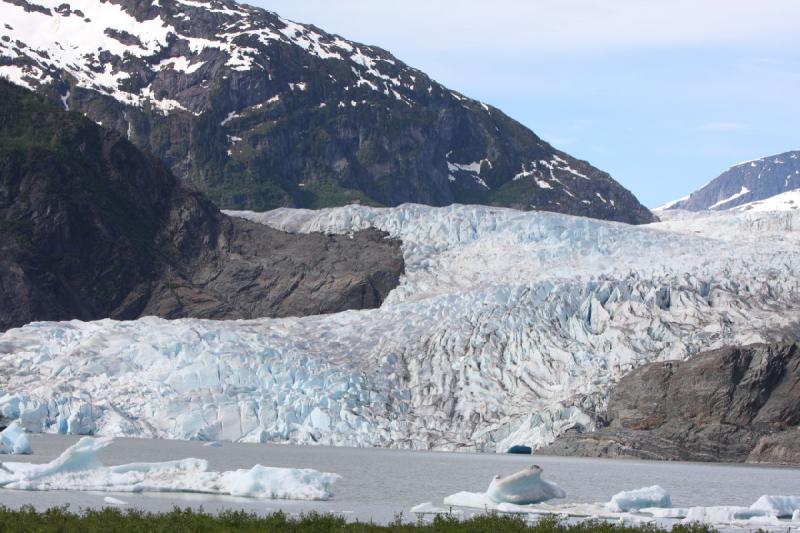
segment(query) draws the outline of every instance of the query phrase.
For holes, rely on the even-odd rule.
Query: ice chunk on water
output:
[[[508,503],[522,505],[538,503],[555,498],[564,498],[566,495],[565,491],[555,484],[541,479],[542,469],[538,465],[534,465],[529,468],[505,477],[497,475],[492,481],[486,493],[489,499],[497,503]]]
[[[669,493],[664,489],[657,485],[629,491],[624,491],[614,495],[608,505],[608,509],[613,512],[625,512],[647,508],[667,508],[671,507],[671,498]]]
[[[487,497],[486,493],[477,493],[462,491],[449,496],[445,497],[443,501],[444,505],[475,508],[482,509],[492,508],[496,505]]]
[[[113,505],[119,505],[117,506],[127,505],[127,503],[119,499],[112,497],[109,496],[104,498],[104,502]]]
[[[765,511],[770,513],[779,518],[791,517],[796,510],[800,509],[800,496],[762,495],[755,503],[750,506],[750,510]]]
[[[508,476],[495,475],[485,493],[461,492],[449,496],[444,499],[444,505],[489,509],[500,509],[500,506],[508,504],[519,505],[528,505],[542,502],[555,498],[562,498],[566,497],[566,492],[557,485],[541,478],[542,470],[537,464]]]
[[[754,510],[746,507],[730,506],[713,506],[709,507],[693,507],[689,509],[686,517],[682,522],[689,523],[697,522],[709,524],[731,524],[735,522],[748,522],[769,523],[778,519],[770,512],[761,510]]]
[[[798,509],[793,512],[792,519],[793,522],[800,522],[800,509]]]
[[[0,453],[5,454],[29,454],[33,453],[32,447],[28,438],[24,430],[18,421],[14,421],[4,430],[0,434]]]
[[[309,469],[275,468],[256,465],[250,469],[221,472],[208,471],[208,461],[197,459],[187,459],[157,463],[134,463],[109,467],[102,464],[98,456],[98,452],[113,442],[111,438],[94,439],[85,437],[51,462],[41,465],[25,463],[6,463],[7,471],[0,473],[0,487],[23,490],[68,490],[118,492],[188,492],[229,495],[265,499],[325,500],[332,496],[331,487],[341,477],[336,474],[324,473]]]
[[[687,508],[643,508],[638,510],[641,513],[648,514],[655,518],[663,518],[684,519],[688,515],[689,509]]]

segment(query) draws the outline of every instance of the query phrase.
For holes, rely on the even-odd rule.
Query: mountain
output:
[[[166,162],[177,176],[190,179],[221,208],[263,210],[283,206],[319,208],[354,203],[393,206],[408,202],[430,204],[475,203],[560,212],[632,223],[650,223],[654,216],[607,174],[556,149],[499,110],[453,92],[379,48],[355,43],[308,25],[293,23],[268,11],[224,0],[0,0],[0,75],[46,94],[51,100],[120,132]]]
[[[116,132],[107,131],[79,114],[64,111],[27,90],[0,79],[0,326],[3,330],[33,321],[112,318],[129,319],[152,314],[164,317],[243,318],[318,313],[377,306],[396,284],[404,267],[398,243],[373,230],[357,233],[351,238],[318,234],[295,236],[224,215],[197,190],[177,179],[156,158],[146,155]]]
[[[716,347],[796,340],[800,318],[800,212],[762,213],[710,212],[641,227],[546,212],[528,212],[485,206],[431,207],[411,204],[394,208],[346,207],[320,210],[280,209],[264,213],[235,213],[265,226],[294,233],[347,235],[372,226],[401,243],[406,272],[379,308],[323,315],[246,321],[168,320],[149,318],[123,322],[36,323],[0,335],[0,414],[8,418],[23,417],[29,429],[143,437],[362,446],[504,451],[515,444],[543,447],[570,429],[591,430],[600,422],[616,383],[632,370],[652,362],[681,360]]]
[[[696,355],[686,361],[672,361],[647,364],[626,375],[613,389],[605,416],[606,427],[590,433],[565,435],[541,452],[548,454],[615,457],[630,457],[665,460],[781,463],[800,464],[800,403],[800,345],[794,343],[725,348]]]
[[[708,210],[723,210],[730,209],[759,200],[763,200],[785,192],[800,189],[800,151],[792,151],[735,165],[707,184],[687,197],[671,202],[659,209],[681,209],[693,211]]]

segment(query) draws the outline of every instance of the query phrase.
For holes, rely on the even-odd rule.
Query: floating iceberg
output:
[[[800,522],[800,509],[798,509],[793,512],[792,519],[790,519],[794,522]]]
[[[528,468],[507,476],[496,475],[491,481],[487,491],[483,493],[461,492],[449,496],[444,499],[444,504],[463,507],[504,510],[500,507],[508,504],[519,506],[535,504],[556,498],[562,498],[566,497],[566,492],[555,484],[541,478],[542,470],[537,464]]]
[[[98,457],[98,452],[113,442],[111,438],[95,439],[84,437],[51,462],[41,465],[25,463],[4,463],[8,471],[0,472],[0,487],[21,490],[66,490],[139,493],[144,492],[188,492],[227,495],[264,499],[326,500],[332,496],[331,485],[341,477],[335,474],[306,469],[273,468],[257,465],[249,469],[220,472],[209,471],[207,460],[187,459],[157,463],[134,463],[116,466],[104,466]]]
[[[762,495],[755,503],[750,506],[751,510],[768,512],[780,518],[785,518],[792,517],[796,511],[800,510],[800,496]]]
[[[638,510],[646,508],[669,508],[672,506],[670,494],[664,489],[657,485],[629,491],[624,491],[614,495],[608,505],[609,510],[613,512],[625,512]]]
[[[486,494],[495,503],[508,503],[518,505],[527,505],[541,502],[556,498],[562,498],[566,497],[565,491],[556,485],[541,478],[542,470],[538,465],[534,465],[529,468],[520,471],[508,476],[495,476],[491,482]]]
[[[0,434],[0,454],[29,454],[33,453],[31,444],[24,430],[18,421],[14,421],[4,430]]]

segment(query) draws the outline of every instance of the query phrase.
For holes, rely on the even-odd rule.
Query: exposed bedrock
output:
[[[539,452],[547,454],[610,457],[631,457],[649,459],[800,464],[800,364],[800,344],[758,344],[745,347],[732,347],[701,353],[687,360],[650,363],[635,370],[621,379],[611,394],[603,427],[592,433],[567,433]]]

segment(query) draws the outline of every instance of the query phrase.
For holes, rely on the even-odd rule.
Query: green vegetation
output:
[[[300,201],[301,207],[307,207],[315,209],[334,207],[356,203],[374,207],[381,207],[381,204],[373,200],[358,190],[345,188],[331,181],[323,181],[325,182],[310,183],[305,186],[298,195]]]
[[[294,519],[280,512],[263,517],[240,511],[228,511],[217,515],[177,508],[170,512],[161,514],[147,513],[135,510],[123,511],[113,508],[72,513],[65,508],[55,508],[40,513],[29,507],[15,511],[0,506],[0,532],[24,531],[29,532],[141,532],[209,532],[326,533],[331,532],[376,533],[384,532],[401,533],[429,532],[434,533],[657,533],[664,531],[651,526],[630,526],[594,521],[570,525],[553,518],[544,518],[530,525],[520,518],[494,515],[483,515],[464,522],[450,516],[439,516],[431,522],[406,523],[400,518],[385,526],[369,523],[348,523],[345,519],[331,515],[310,514]],[[672,533],[710,533],[713,529],[703,526],[675,526]]]

